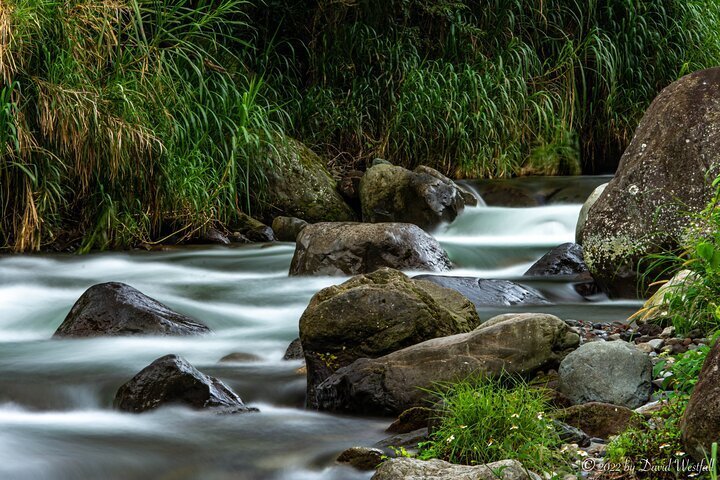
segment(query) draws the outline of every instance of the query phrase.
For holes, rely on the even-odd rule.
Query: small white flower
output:
[[[510,417],[511,418],[518,418],[521,416],[517,413],[513,413]]]
[[[465,425],[460,425],[459,427],[460,429],[464,429],[468,427]]]
[[[681,451],[677,451],[676,450],[675,455],[679,457],[685,455],[685,452]]]
[[[514,430],[519,429],[519,427],[515,425],[512,425],[510,429],[510,430]]]
[[[453,435],[451,435],[451,436],[447,438],[446,442],[449,443],[450,443],[455,440],[455,436]]]

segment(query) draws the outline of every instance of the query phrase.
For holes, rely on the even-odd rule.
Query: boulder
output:
[[[288,138],[287,145],[278,147],[278,151],[273,157],[273,166],[265,170],[267,177],[267,198],[268,210],[290,216],[297,217],[312,223],[328,221],[351,221],[355,219],[355,214],[336,189],[336,182],[329,173],[322,159],[303,144]]]
[[[299,338],[295,338],[289,345],[284,353],[283,360],[300,360],[304,359],[304,353],[302,348],[302,344]]]
[[[371,272],[383,267],[412,270],[446,271],[450,269],[451,263],[446,253],[435,239],[415,225],[399,223],[320,223],[306,226],[297,237],[296,249],[290,266],[290,275],[354,275]]]
[[[209,333],[210,329],[201,323],[184,315],[174,312],[161,303],[145,295],[131,286],[116,281],[92,286],[79,298],[56,331],[53,337],[82,337],[140,335],[191,335]]]
[[[368,414],[395,415],[411,407],[427,405],[432,396],[430,392],[438,382],[449,382],[480,374],[495,376],[503,374],[517,374],[530,377],[539,370],[555,367],[567,353],[578,345],[579,337],[564,321],[549,315],[543,318],[535,317],[509,318],[502,322],[467,333],[433,339],[411,346],[376,359],[362,358],[338,370],[316,388],[317,406],[323,410]]]
[[[431,418],[438,414],[433,409],[425,407],[413,407],[401,413],[398,417],[386,430],[386,432],[400,434],[408,433],[415,430],[428,427],[429,422]]]
[[[588,270],[584,262],[582,248],[580,245],[573,243],[564,243],[552,249],[542,257],[525,272],[524,276],[575,276],[587,274]],[[588,274],[588,279],[591,280]]]
[[[626,430],[630,425],[634,412],[626,407],[598,402],[583,403],[585,404],[576,405],[557,411],[554,415],[555,418],[565,423],[581,430],[592,437],[606,439],[612,436],[618,435]]]
[[[404,448],[408,451],[414,451],[416,452],[420,443],[428,441],[430,436],[428,427],[424,427],[404,433],[396,434],[382,439],[374,444],[374,447],[381,449],[385,452],[386,456],[393,457],[397,456],[396,451],[400,447]]]
[[[689,224],[692,213],[704,208],[715,192],[712,184],[716,173],[710,170],[720,163],[720,67],[688,74],[663,90],[647,110],[621,160],[615,176],[589,210],[579,243],[583,245],[585,262],[594,278],[610,296],[632,298],[638,297],[638,282],[649,270],[651,262],[637,263],[650,254],[677,248],[679,239]]]
[[[681,422],[682,439],[686,449],[698,461],[705,459],[705,451],[709,454],[712,443],[716,442],[720,443],[720,342],[716,342],[708,354],[700,372],[697,383],[692,393]]]
[[[412,171],[398,166],[379,164],[368,169],[360,182],[360,197],[363,221],[375,223],[384,222],[403,222],[415,224],[426,230],[431,230],[443,223],[450,222],[464,209],[465,201],[462,190],[452,181],[435,170],[428,167],[421,166]]]
[[[376,448],[362,447],[352,447],[345,450],[337,457],[336,461],[353,467],[359,470],[363,470],[367,471],[376,469],[379,464],[384,460],[384,452],[381,450]]]
[[[243,352],[233,352],[221,357],[218,361],[218,363],[240,363],[259,362],[263,359],[257,355],[251,353]]]
[[[648,355],[626,342],[618,340],[609,342],[600,341],[587,343],[568,355],[562,362],[559,369],[560,381],[560,390],[576,404],[591,402],[604,402],[631,408],[636,408],[646,403],[652,391],[652,363]]]
[[[138,413],[157,408],[169,404],[179,404],[198,409],[209,409],[221,413],[244,413],[258,410],[245,406],[239,396],[218,379],[204,374],[197,370],[183,358],[176,355],[166,355],[156,360],[119,388],[114,399],[114,407],[127,412]]]
[[[395,458],[382,463],[371,480],[418,480],[422,479],[433,480],[532,480],[538,477],[528,472],[521,463],[515,460],[506,460],[475,466],[458,465],[436,459],[425,461],[412,458]]]
[[[413,278],[425,280],[457,291],[466,297],[478,307],[489,306],[515,306],[546,305],[550,303],[539,291],[511,281],[495,279],[482,279],[471,277],[458,277],[422,274]]]
[[[315,387],[338,369],[364,357],[373,358],[382,356],[405,347],[433,338],[471,331],[479,324],[479,318],[473,304],[459,293],[425,281],[411,279],[399,271],[388,269],[381,269],[369,274],[357,276],[337,286],[332,286],[322,290],[313,297],[300,319],[300,337],[308,371],[308,405],[315,406]]]
[[[584,230],[587,219],[588,212],[604,191],[608,184],[609,183],[604,183],[595,188],[587,199],[586,199],[581,208],[576,226],[575,238],[576,244],[581,244],[582,238],[582,233]]]
[[[275,236],[272,228],[266,225],[260,221],[246,214],[241,212],[238,216],[234,229],[241,235],[254,242],[271,242],[275,241]]]
[[[298,235],[303,228],[309,224],[305,221],[299,218],[281,216],[275,217],[272,223],[272,228],[278,241],[282,241],[295,242]]]

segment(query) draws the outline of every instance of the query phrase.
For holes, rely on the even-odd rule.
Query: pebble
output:
[[[652,339],[647,342],[654,350],[658,350],[662,348],[664,344],[664,340],[662,339]]]
[[[666,327],[661,333],[660,336],[664,338],[674,337],[675,335],[675,327],[673,326],[668,326],[670,327]]]

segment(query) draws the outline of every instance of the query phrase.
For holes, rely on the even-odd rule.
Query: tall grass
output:
[[[82,239],[82,249],[116,247],[151,240],[173,229],[190,235],[216,222],[232,222],[240,208],[250,209],[252,185],[260,185],[268,164],[263,151],[280,129],[265,98],[263,78],[242,66],[233,50],[248,47],[241,39],[250,31],[242,0],[198,1],[171,0],[65,1],[9,0],[0,5],[0,76],[4,84],[0,101],[0,138],[5,146],[0,159],[0,186],[3,196],[0,208],[0,243],[19,251],[34,250],[68,232]]]

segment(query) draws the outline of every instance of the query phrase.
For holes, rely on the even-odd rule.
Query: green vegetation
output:
[[[82,240],[82,250],[123,247],[158,241],[173,233],[188,239],[211,226],[231,225],[240,209],[253,214],[263,209],[264,179],[275,150],[291,135],[321,153],[335,171],[363,167],[376,156],[410,167],[425,163],[453,176],[498,177],[532,173],[559,174],[612,169],[646,107],[659,90],[686,72],[718,64],[720,53],[720,5],[714,0],[671,0],[662,2],[493,0],[485,3],[451,0],[335,1],[237,0],[120,0],[113,2],[34,0],[5,0],[0,11],[0,247],[23,251]]]
[[[521,381],[506,386],[502,381],[481,378],[466,380],[443,388],[437,394],[442,406],[437,419],[438,425],[428,442],[421,444],[419,457],[423,459],[438,458],[455,463],[474,465],[509,459],[519,460],[529,470],[539,472],[555,472],[564,461],[557,449],[562,443],[551,419],[547,415],[551,408],[548,403],[543,390],[531,387]]]

